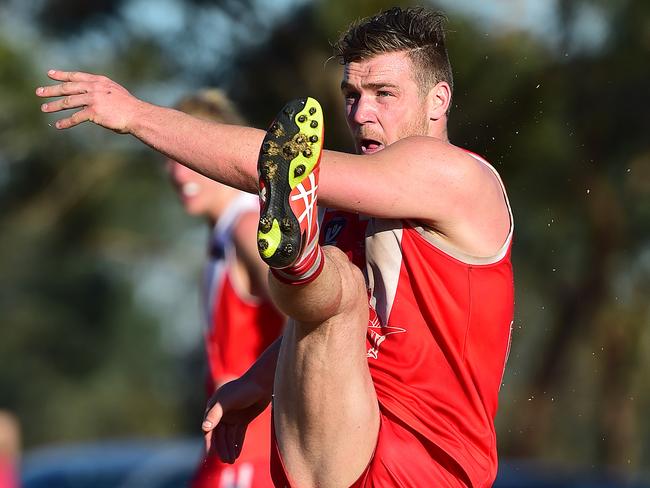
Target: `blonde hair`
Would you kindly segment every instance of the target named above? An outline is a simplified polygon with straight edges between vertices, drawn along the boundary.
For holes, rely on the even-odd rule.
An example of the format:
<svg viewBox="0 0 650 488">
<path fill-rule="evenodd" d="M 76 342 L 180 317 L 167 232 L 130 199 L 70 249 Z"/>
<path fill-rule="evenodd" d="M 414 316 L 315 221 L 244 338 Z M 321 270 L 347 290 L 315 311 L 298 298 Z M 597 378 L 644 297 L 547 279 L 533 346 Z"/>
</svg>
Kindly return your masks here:
<svg viewBox="0 0 650 488">
<path fill-rule="evenodd" d="M 181 98 L 175 106 L 176 109 L 186 113 L 200 118 L 233 125 L 244 125 L 245 121 L 232 102 L 222 90 L 214 88 L 207 88 L 199 90 L 192 94 Z"/>
</svg>

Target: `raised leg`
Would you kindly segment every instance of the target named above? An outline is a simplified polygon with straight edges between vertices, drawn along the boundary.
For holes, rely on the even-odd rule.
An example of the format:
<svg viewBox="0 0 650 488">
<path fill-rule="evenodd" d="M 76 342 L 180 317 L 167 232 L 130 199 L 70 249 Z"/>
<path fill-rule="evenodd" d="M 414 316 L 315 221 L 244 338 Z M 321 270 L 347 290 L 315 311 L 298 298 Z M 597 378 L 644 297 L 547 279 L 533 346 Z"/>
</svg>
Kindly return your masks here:
<svg viewBox="0 0 650 488">
<path fill-rule="evenodd" d="M 259 164 L 261 212 L 258 240 L 260 254 L 271 268 L 270 284 L 271 294 L 277 306 L 291 318 L 284 334 L 275 376 L 273 410 L 277 443 L 289 478 L 299 487 L 348 487 L 361 475 L 371 458 L 376 444 L 379 427 L 379 410 L 366 356 L 366 339 L 368 308 L 365 282 L 361 271 L 336 247 L 319 247 L 316 208 L 319 166 L 323 135 L 323 120 L 321 106 L 312 98 L 289 101 L 271 126 L 261 148 Z"/>
<path fill-rule="evenodd" d="M 278 446 L 289 476 L 300 487 L 348 487 L 361 475 L 372 456 L 376 443 L 379 426 L 379 409 L 367 362 L 365 341 L 368 317 L 368 305 L 362 273 L 337 248 L 325 248 L 325 265 L 319 277 L 307 285 L 295 286 L 287 285 L 271 278 L 272 295 L 277 305 L 292 317 L 284 335 L 275 377 L 273 411 Z"/>
</svg>

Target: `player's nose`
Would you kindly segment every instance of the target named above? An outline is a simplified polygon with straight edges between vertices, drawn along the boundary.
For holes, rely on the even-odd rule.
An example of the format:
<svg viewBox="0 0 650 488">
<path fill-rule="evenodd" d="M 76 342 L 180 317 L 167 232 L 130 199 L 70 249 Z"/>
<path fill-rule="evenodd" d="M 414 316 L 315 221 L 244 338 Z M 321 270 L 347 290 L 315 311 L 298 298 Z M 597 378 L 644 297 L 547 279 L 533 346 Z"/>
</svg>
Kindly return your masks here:
<svg viewBox="0 0 650 488">
<path fill-rule="evenodd" d="M 370 98 L 366 96 L 361 96 L 356 101 L 350 112 L 351 120 L 354 124 L 361 125 L 374 122 L 376 118 L 376 109 Z"/>
</svg>

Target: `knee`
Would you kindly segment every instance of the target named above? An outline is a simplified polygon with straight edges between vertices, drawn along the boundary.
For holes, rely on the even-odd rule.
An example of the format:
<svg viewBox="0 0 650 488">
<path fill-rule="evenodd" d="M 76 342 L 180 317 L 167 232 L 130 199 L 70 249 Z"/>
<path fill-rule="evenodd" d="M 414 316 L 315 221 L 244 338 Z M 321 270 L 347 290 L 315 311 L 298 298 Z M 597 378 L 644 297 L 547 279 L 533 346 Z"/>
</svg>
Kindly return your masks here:
<svg viewBox="0 0 650 488">
<path fill-rule="evenodd" d="M 323 247 L 326 260 L 332 266 L 336 268 L 339 281 L 338 287 L 341 291 L 338 309 L 341 313 L 345 313 L 359 307 L 363 309 L 367 308 L 367 288 L 364 276 L 361 270 L 349 260 L 346 254 L 336 247 L 331 246 Z"/>
<path fill-rule="evenodd" d="M 284 284 L 270 278 L 270 289 L 272 298 L 278 307 L 289 316 L 304 324 L 315 324 L 323 322 L 335 316 L 344 314 L 348 315 L 358 310 L 362 311 L 367 308 L 367 298 L 365 282 L 362 272 L 356 266 L 352 264 L 344 253 L 335 247 L 328 246 L 323 248 L 325 261 L 321 275 L 309 284 L 297 286 Z"/>
</svg>

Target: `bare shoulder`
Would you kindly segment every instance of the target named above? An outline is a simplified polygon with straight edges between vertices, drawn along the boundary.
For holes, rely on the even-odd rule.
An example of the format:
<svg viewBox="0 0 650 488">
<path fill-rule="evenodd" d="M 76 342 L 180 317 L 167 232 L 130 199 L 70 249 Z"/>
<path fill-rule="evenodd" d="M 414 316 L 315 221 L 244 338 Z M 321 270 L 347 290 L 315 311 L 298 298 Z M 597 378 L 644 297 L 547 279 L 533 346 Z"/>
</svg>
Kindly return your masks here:
<svg viewBox="0 0 650 488">
<path fill-rule="evenodd" d="M 483 174 L 484 165 L 468 151 L 443 140 L 432 137 L 420 136 L 411 136 L 394 143 L 390 148 L 393 152 L 392 156 L 397 158 L 401 161 L 409 161 L 413 164 L 424 166 L 435 173 L 443 172 L 451 176 L 468 176 L 474 173 L 477 178 Z"/>
<path fill-rule="evenodd" d="M 487 188 L 491 188 L 496 196 L 501 194 L 501 183 L 495 170 L 482 158 L 464 149 L 442 140 L 431 137 L 413 136 L 398 141 L 389 148 L 393 152 L 385 154 L 416 177 L 419 182 L 433 185 L 440 189 L 444 189 L 445 197 L 450 199 L 454 205 L 464 202 L 468 195 L 476 196 L 476 191 L 480 189 L 484 195 Z"/>
<path fill-rule="evenodd" d="M 259 213 L 255 210 L 250 210 L 241 214 L 237 220 L 233 228 L 233 239 L 236 241 L 244 240 L 245 241 L 255 238 L 256 230 L 259 218 Z"/>
<path fill-rule="evenodd" d="M 232 229 L 232 237 L 233 243 L 237 252 L 241 257 L 250 259 L 257 256 L 256 237 L 259 215 L 257 211 L 248 211 L 240 215 Z"/>
<path fill-rule="evenodd" d="M 251 295 L 257 297 L 268 297 L 268 287 L 266 276 L 268 268 L 260 258 L 257 247 L 257 228 L 260 214 L 256 211 L 249 211 L 241 214 L 233 228 L 232 235 L 233 242 L 237 255 L 238 266 L 240 270 L 242 283 L 247 284 L 246 292 Z"/>
<path fill-rule="evenodd" d="M 439 234 L 450 244 L 463 252 L 477 256 L 490 256 L 502 246 L 509 233 L 511 222 L 509 208 L 504 188 L 497 171 L 483 158 L 471 152 L 447 142 L 428 137 L 412 137 L 399 142 L 403 144 L 401 155 L 397 155 L 400 160 L 407 158 L 412 161 L 421 183 L 426 182 L 430 189 L 431 199 L 438 200 L 436 214 L 430 219 L 420 219 L 424 226 Z"/>
</svg>

